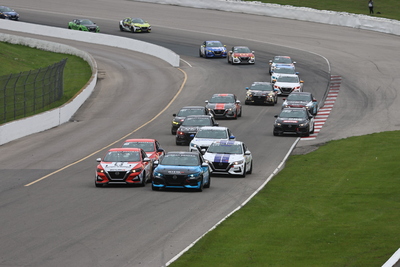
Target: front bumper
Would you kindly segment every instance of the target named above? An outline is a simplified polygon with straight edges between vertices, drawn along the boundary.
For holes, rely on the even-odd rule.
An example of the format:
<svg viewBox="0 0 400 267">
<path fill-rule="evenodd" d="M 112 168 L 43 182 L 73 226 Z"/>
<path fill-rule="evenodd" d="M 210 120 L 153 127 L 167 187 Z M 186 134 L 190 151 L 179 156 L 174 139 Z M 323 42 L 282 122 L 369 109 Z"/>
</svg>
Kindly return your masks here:
<svg viewBox="0 0 400 267">
<path fill-rule="evenodd" d="M 218 119 L 219 118 L 236 118 L 236 114 L 234 109 L 214 109 L 212 110 L 211 110 L 214 116 L 214 118 Z"/>
<path fill-rule="evenodd" d="M 209 162 L 209 164 L 212 170 L 212 174 L 216 174 L 235 175 L 243 175 L 244 171 L 244 163 L 238 164 L 229 163 L 219 162 Z"/>
<path fill-rule="evenodd" d="M 232 59 L 232 63 L 235 64 L 254 64 L 255 62 L 255 58 L 247 57 L 233 57 Z"/>
<path fill-rule="evenodd" d="M 303 134 L 307 133 L 309 126 L 308 124 L 304 126 L 300 126 L 297 124 L 282 124 L 279 126 L 274 125 L 274 131 L 273 129 L 274 134 L 278 135 L 289 134 L 303 135 Z"/>
<path fill-rule="evenodd" d="M 200 177 L 189 179 L 187 175 L 166 175 L 164 176 L 154 176 L 152 182 L 152 186 L 158 188 L 179 188 L 196 189 L 200 189 L 201 187 L 202 178 Z"/>
</svg>

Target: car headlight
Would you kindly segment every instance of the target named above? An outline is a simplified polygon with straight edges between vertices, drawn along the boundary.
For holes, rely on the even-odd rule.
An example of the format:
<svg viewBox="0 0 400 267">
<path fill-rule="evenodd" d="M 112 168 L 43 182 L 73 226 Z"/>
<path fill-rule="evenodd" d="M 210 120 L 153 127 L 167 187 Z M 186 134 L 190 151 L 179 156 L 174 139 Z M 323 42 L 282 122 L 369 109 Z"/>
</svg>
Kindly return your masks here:
<svg viewBox="0 0 400 267">
<path fill-rule="evenodd" d="M 300 123 L 299 126 L 302 127 L 309 125 L 308 124 L 308 122 L 304 122 L 306 123 Z"/>
<path fill-rule="evenodd" d="M 283 125 L 279 122 L 275 122 L 275 126 L 280 126 Z"/>
<path fill-rule="evenodd" d="M 244 163 L 244 160 L 241 160 L 233 162 L 233 165 L 239 165 Z"/>
<path fill-rule="evenodd" d="M 198 179 L 200 177 L 201 173 L 200 172 L 198 173 L 189 174 L 188 176 L 188 179 Z"/>
<path fill-rule="evenodd" d="M 163 174 L 155 171 L 154 171 L 153 176 L 156 177 L 160 177 L 158 178 L 163 177 Z"/>
<path fill-rule="evenodd" d="M 131 169 L 129 173 L 137 173 L 141 172 L 141 168 L 134 168 L 136 169 Z"/>
<path fill-rule="evenodd" d="M 190 143 L 190 147 L 196 148 L 198 146 L 196 144 L 192 143 Z"/>
</svg>

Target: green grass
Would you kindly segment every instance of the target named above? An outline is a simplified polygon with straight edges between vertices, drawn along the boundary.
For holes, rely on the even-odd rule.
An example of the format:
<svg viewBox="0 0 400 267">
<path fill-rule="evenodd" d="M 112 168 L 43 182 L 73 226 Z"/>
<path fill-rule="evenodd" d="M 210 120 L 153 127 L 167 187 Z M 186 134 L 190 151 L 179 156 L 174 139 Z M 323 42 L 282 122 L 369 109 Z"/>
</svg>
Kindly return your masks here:
<svg viewBox="0 0 400 267">
<path fill-rule="evenodd" d="M 268 266 L 380 266 L 400 247 L 400 196 L 399 192 L 400 184 L 400 131 L 393 131 L 333 141 L 306 155 L 292 155 L 287 162 L 286 167 L 276 176 L 243 208 L 231 216 L 213 231 L 209 233 L 171 266 L 216 266 L 220 267 Z"/>
<path fill-rule="evenodd" d="M 275 0 L 271 1 L 265 0 L 258 0 L 259 2 L 280 4 L 281 5 L 287 5 L 303 7 L 308 7 L 320 10 L 330 10 L 335 11 L 369 15 L 368 0 Z M 372 16 L 388 18 L 391 19 L 400 20 L 400 1 L 396 0 L 374 0 L 374 11 L 376 13 Z M 375 14 L 379 12 L 382 14 Z"/>
<path fill-rule="evenodd" d="M 0 42 L 0 76 L 18 73 L 35 69 L 44 68 L 55 63 L 60 61 L 65 58 L 68 58 L 64 71 L 64 94 L 61 100 L 57 101 L 46 107 L 47 109 L 37 110 L 36 114 L 62 105 L 74 97 L 75 94 L 79 92 L 88 81 L 92 75 L 90 65 L 80 57 L 64 54 L 54 53 L 42 50 L 31 48 L 26 46 L 9 44 L 10 43 Z"/>
</svg>

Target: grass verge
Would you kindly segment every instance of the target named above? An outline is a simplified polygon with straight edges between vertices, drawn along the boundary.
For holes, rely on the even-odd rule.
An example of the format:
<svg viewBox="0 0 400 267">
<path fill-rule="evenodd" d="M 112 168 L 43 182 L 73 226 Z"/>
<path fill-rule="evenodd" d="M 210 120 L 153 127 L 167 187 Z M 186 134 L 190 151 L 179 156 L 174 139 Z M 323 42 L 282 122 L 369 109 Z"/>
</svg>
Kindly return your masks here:
<svg viewBox="0 0 400 267">
<path fill-rule="evenodd" d="M 191 249 L 170 266 L 216 266 L 220 267 L 265 266 L 381 266 L 400 246 L 400 228 L 398 224 L 400 217 L 400 195 L 397 190 L 400 186 L 400 131 L 391 131 L 333 141 L 306 155 L 290 155 L 285 168 L 276 176 L 245 206 L 204 237 Z"/>
<path fill-rule="evenodd" d="M 86 84 L 92 75 L 90 65 L 80 57 L 64 54 L 57 53 L 31 48 L 26 46 L 10 44 L 4 42 L 0 42 L 0 61 L 2 62 L 0 65 L 0 76 L 32 70 L 46 67 L 60 61 L 65 58 L 68 58 L 64 71 L 64 94 L 61 100 L 53 103 L 44 109 L 42 110 L 37 110 L 36 114 L 62 105 L 74 97 L 77 92 Z"/>
</svg>

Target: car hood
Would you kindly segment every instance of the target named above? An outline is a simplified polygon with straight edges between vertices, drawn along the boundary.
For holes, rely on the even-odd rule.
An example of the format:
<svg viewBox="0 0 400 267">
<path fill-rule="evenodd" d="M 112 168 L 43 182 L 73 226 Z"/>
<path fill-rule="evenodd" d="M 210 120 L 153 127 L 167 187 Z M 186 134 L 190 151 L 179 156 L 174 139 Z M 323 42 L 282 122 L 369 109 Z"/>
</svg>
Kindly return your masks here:
<svg viewBox="0 0 400 267">
<path fill-rule="evenodd" d="M 104 170 L 108 172 L 111 171 L 128 171 L 136 167 L 136 166 L 140 164 L 137 162 L 101 162 L 100 164 L 103 168 Z"/>
<path fill-rule="evenodd" d="M 205 47 L 206 50 L 217 51 L 224 51 L 227 49 L 224 47 Z"/>
<path fill-rule="evenodd" d="M 227 163 L 242 160 L 244 159 L 244 156 L 241 154 L 231 154 L 215 153 L 211 153 L 207 152 L 203 155 L 204 159 L 205 159 L 211 162 L 216 162 Z"/>
<path fill-rule="evenodd" d="M 233 53 L 233 56 L 236 57 L 252 57 L 255 55 L 252 53 Z"/>
<path fill-rule="evenodd" d="M 187 132 L 197 132 L 199 129 L 200 128 L 204 126 L 181 126 L 178 130 L 178 131 Z"/>
<path fill-rule="evenodd" d="M 148 27 L 151 25 L 148 23 L 134 23 L 130 24 L 133 25 L 137 27 Z"/>
<path fill-rule="evenodd" d="M 216 109 L 223 109 L 234 108 L 235 106 L 235 104 L 233 103 L 208 103 L 207 106 L 207 108 Z"/>
<path fill-rule="evenodd" d="M 196 173 L 200 172 L 202 170 L 200 166 L 180 166 L 162 165 L 158 165 L 154 171 L 166 175 L 185 175 L 189 174 Z"/>
<path fill-rule="evenodd" d="M 203 138 L 195 138 L 190 142 L 193 144 L 195 144 L 199 146 L 210 146 L 214 141 L 227 140 L 228 142 L 228 139 L 219 139 Z"/>
<path fill-rule="evenodd" d="M 275 82 L 276 87 L 277 86 L 284 87 L 299 87 L 300 85 L 300 83 L 296 83 L 282 82 L 277 82 L 279 81 Z"/>
<path fill-rule="evenodd" d="M 271 91 L 265 91 L 255 90 L 251 90 L 250 93 L 255 96 L 265 96 L 271 94 L 269 95 L 273 95 L 275 93 Z"/>
</svg>

